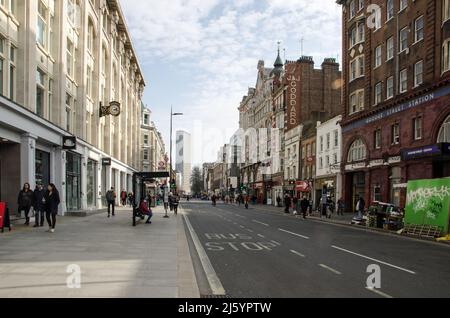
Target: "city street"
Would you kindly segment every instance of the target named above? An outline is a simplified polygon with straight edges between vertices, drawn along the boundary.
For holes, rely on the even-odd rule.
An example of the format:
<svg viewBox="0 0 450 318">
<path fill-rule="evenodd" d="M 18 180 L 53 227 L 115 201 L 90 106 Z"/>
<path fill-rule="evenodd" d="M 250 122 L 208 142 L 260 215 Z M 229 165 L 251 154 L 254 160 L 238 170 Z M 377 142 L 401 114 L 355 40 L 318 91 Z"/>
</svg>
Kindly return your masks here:
<svg viewBox="0 0 450 318">
<path fill-rule="evenodd" d="M 212 266 L 213 272 L 206 265 L 206 272 L 218 294 L 224 289 L 225 295 L 233 297 L 273 297 L 277 298 L 318 297 L 395 297 L 450 297 L 450 269 L 448 265 L 450 258 L 449 247 L 407 238 L 396 237 L 348 227 L 301 219 L 275 211 L 259 206 L 251 206 L 248 211 L 242 206 L 218 204 L 215 208 L 207 201 L 183 203 L 183 210 L 188 224 L 196 233 L 192 236 L 197 236 Z M 381 289 L 368 289 L 366 282 L 371 272 L 367 273 L 368 265 L 377 264 L 381 267 Z M 208 293 L 201 288 L 201 294 Z M 201 287 L 202 279 L 197 278 Z"/>
</svg>

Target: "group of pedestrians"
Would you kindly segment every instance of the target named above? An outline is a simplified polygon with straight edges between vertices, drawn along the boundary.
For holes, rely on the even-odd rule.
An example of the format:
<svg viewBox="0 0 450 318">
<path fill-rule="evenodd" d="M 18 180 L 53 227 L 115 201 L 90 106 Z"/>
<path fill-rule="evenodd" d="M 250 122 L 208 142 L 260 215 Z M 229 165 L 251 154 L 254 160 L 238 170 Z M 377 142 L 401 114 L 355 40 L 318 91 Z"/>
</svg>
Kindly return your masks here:
<svg viewBox="0 0 450 318">
<path fill-rule="evenodd" d="M 35 218 L 35 223 L 34 228 L 43 227 L 44 225 L 44 218 L 46 218 L 49 228 L 48 232 L 53 233 L 55 232 L 56 223 L 56 219 L 60 202 L 60 196 L 58 191 L 53 183 L 49 184 L 45 190 L 44 187 L 41 183 L 38 183 L 35 190 L 33 191 L 29 183 L 25 183 L 22 190 L 19 192 L 18 199 L 18 212 L 20 213 L 23 211 L 25 215 L 25 225 L 30 226 L 30 212 L 33 207 Z"/>
<path fill-rule="evenodd" d="M 125 190 L 122 190 L 120 194 L 120 201 L 123 207 L 128 206 L 132 207 L 134 202 L 134 196 L 133 192 L 129 192 L 128 194 Z"/>
</svg>

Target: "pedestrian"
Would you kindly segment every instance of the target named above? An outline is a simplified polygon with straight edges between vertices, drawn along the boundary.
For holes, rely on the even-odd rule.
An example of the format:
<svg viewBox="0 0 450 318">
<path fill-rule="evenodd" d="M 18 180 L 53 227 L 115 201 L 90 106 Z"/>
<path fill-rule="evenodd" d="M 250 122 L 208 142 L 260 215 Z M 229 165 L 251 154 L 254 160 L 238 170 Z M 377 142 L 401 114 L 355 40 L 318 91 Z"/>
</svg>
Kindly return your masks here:
<svg viewBox="0 0 450 318">
<path fill-rule="evenodd" d="M 299 204 L 299 201 L 297 197 L 294 197 L 293 200 L 293 214 L 296 215 L 297 215 L 298 211 L 300 211 L 298 204 Z"/>
<path fill-rule="evenodd" d="M 344 202 L 343 198 L 340 198 L 338 201 L 338 209 L 337 214 L 343 216 L 344 216 L 345 203 Z"/>
<path fill-rule="evenodd" d="M 45 191 L 41 183 L 38 183 L 34 192 L 33 205 L 33 206 L 35 213 L 35 223 L 34 228 L 41 227 L 45 226 L 44 225 L 45 213 Z"/>
<path fill-rule="evenodd" d="M 306 219 L 306 216 L 310 205 L 310 201 L 304 196 L 300 203 L 300 206 L 303 217 L 303 219 Z"/>
<path fill-rule="evenodd" d="M 216 206 L 216 201 L 217 199 L 215 194 L 213 194 L 211 199 L 212 201 L 212 205 L 215 206 Z"/>
<path fill-rule="evenodd" d="M 24 184 L 23 189 L 19 192 L 18 199 L 18 211 L 20 214 L 23 210 L 24 211 L 26 220 L 25 225 L 28 226 L 30 221 L 29 214 L 30 210 L 33 205 L 33 203 L 34 195 L 29 183 L 28 182 Z"/>
<path fill-rule="evenodd" d="M 148 216 L 148 218 L 146 222 L 146 224 L 152 224 L 151 219 L 153 215 L 151 209 L 147 203 L 147 201 L 142 198 L 141 201 L 139 208 L 139 209 L 143 216 L 144 215 Z"/>
<path fill-rule="evenodd" d="M 128 200 L 130 207 L 133 207 L 134 201 L 134 196 L 133 192 L 130 192 L 128 195 Z"/>
<path fill-rule="evenodd" d="M 322 197 L 321 202 L 321 217 L 323 217 L 327 218 L 327 197 L 325 193 Z"/>
<path fill-rule="evenodd" d="M 121 202 L 122 206 L 124 206 L 125 208 L 127 199 L 127 194 L 125 190 L 122 190 L 120 194 Z"/>
<path fill-rule="evenodd" d="M 173 206 L 174 214 L 177 215 L 178 209 L 180 198 L 178 194 L 176 192 L 173 197 Z"/>
<path fill-rule="evenodd" d="M 330 219 L 331 219 L 332 214 L 334 214 L 334 204 L 332 200 L 330 199 L 332 198 L 327 198 L 327 218 Z"/>
<path fill-rule="evenodd" d="M 360 197 L 359 198 L 356 206 L 356 210 L 358 214 L 358 219 L 362 219 L 365 208 L 365 202 L 362 196 Z"/>
<path fill-rule="evenodd" d="M 174 207 L 173 206 L 173 194 L 171 193 L 169 193 L 169 199 L 168 197 L 170 211 L 172 212 Z"/>
<path fill-rule="evenodd" d="M 60 197 L 59 193 L 54 184 L 50 183 L 47 188 L 47 192 L 45 194 L 45 206 L 46 218 L 49 226 L 49 230 L 47 232 L 53 233 L 55 232 L 56 220 L 56 216 L 58 213 L 58 209 L 60 202 Z"/>
<path fill-rule="evenodd" d="M 114 190 L 114 187 L 110 187 L 112 188 L 106 193 L 106 197 L 108 208 L 108 217 L 109 219 L 111 212 L 111 208 L 112 210 L 112 215 L 114 218 L 115 214 L 115 204 L 116 194 Z"/>
<path fill-rule="evenodd" d="M 245 199 L 245 207 L 248 211 L 249 208 L 250 195 L 249 197 L 249 195 L 246 195 L 244 201 Z"/>
<path fill-rule="evenodd" d="M 281 202 L 282 204 L 282 200 L 279 194 L 276 199 L 277 205 L 277 207 L 281 207 L 282 206 Z"/>
<path fill-rule="evenodd" d="M 284 200 L 285 208 L 285 213 L 288 214 L 290 213 L 291 199 L 289 194 L 287 193 L 286 192 Z"/>
</svg>

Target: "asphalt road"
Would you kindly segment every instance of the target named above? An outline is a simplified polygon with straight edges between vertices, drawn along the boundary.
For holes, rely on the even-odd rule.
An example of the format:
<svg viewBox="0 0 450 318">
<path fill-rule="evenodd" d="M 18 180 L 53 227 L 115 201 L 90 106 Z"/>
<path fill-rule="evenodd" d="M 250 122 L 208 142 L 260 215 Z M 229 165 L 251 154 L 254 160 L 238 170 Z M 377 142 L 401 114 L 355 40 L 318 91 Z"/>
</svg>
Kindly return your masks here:
<svg viewBox="0 0 450 318">
<path fill-rule="evenodd" d="M 210 262 L 214 271 L 196 270 L 206 274 L 198 280 L 209 281 L 215 277 L 220 283 L 228 296 L 241 298 L 283 298 L 328 297 L 362 298 L 373 297 L 397 298 L 410 297 L 450 297 L 450 247 L 406 238 L 400 238 L 347 227 L 301 219 L 278 212 L 267 210 L 262 207 L 250 207 L 249 211 L 242 207 L 218 204 L 215 208 L 208 202 L 191 202 L 182 204 L 182 208 L 188 223 L 197 237 L 203 250 L 207 256 L 206 263 Z M 371 282 L 380 282 L 381 288 L 368 288 L 367 279 Z M 205 259 L 197 248 L 197 253 L 203 261 L 202 267 L 205 267 Z M 375 275 L 379 266 L 379 277 Z M 375 265 L 375 270 L 369 267 Z"/>
</svg>

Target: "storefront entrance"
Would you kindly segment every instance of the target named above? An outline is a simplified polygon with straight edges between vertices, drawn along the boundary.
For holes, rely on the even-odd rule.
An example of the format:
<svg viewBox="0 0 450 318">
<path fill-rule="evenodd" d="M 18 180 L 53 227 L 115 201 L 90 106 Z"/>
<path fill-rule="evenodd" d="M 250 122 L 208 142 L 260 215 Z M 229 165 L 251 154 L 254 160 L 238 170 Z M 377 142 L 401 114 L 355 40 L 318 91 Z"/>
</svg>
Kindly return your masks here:
<svg viewBox="0 0 450 318">
<path fill-rule="evenodd" d="M 98 166 L 97 162 L 89 159 L 87 165 L 87 204 L 88 208 L 95 208 L 96 206 L 97 178 L 97 166 Z"/>
<path fill-rule="evenodd" d="M 50 154 L 46 152 L 40 150 L 36 150 L 35 155 L 35 171 L 36 183 L 41 183 L 45 188 L 50 182 Z"/>
<path fill-rule="evenodd" d="M 76 211 L 81 209 L 81 156 L 75 153 L 67 152 L 66 159 L 66 202 L 68 211 Z"/>
<path fill-rule="evenodd" d="M 351 178 L 352 182 L 351 191 L 351 211 L 355 212 L 357 200 L 361 197 L 365 200 L 366 196 L 365 181 L 365 172 L 358 172 L 353 174 Z M 369 204 L 370 203 L 366 202 L 366 207 L 368 203 Z"/>
<path fill-rule="evenodd" d="M 12 142 L 5 141 L 0 138 L 0 201 L 7 203 L 12 212 L 17 210 L 17 195 L 22 186 L 20 182 L 21 173 L 20 166 L 20 145 Z"/>
</svg>

